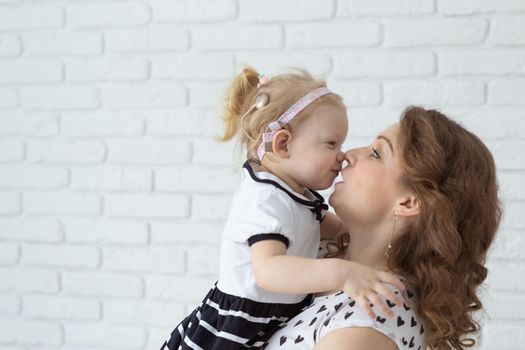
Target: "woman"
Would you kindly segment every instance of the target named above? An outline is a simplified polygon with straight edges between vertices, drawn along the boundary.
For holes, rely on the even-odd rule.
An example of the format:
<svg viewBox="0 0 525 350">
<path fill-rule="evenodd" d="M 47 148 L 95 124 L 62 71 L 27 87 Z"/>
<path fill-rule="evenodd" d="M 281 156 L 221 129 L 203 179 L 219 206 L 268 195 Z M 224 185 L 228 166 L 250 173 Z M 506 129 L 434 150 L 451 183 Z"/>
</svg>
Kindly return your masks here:
<svg viewBox="0 0 525 350">
<path fill-rule="evenodd" d="M 330 200 L 337 214 L 348 226 L 350 235 L 340 236 L 335 254 L 350 260 L 362 263 L 374 268 L 392 272 L 402 278 L 407 288 L 404 292 L 394 290 L 406 300 L 401 308 L 387 301 L 395 315 L 389 318 L 376 310 L 377 318 L 373 321 L 344 294 L 338 291 L 328 295 L 316 297 L 311 305 L 290 321 L 270 339 L 266 349 L 365 349 L 384 350 L 405 349 L 424 350 L 428 346 L 432 349 L 464 349 L 475 344 L 473 336 L 480 328 L 473 318 L 473 312 L 483 308 L 476 291 L 488 274 L 484 265 L 487 251 L 493 240 L 499 224 L 501 212 L 498 196 L 494 160 L 484 144 L 474 135 L 439 112 L 412 106 L 405 111 L 399 123 L 394 124 L 381 133 L 370 146 L 351 150 L 346 153 L 348 165 L 341 173 L 343 181 L 337 184 Z"/>
</svg>

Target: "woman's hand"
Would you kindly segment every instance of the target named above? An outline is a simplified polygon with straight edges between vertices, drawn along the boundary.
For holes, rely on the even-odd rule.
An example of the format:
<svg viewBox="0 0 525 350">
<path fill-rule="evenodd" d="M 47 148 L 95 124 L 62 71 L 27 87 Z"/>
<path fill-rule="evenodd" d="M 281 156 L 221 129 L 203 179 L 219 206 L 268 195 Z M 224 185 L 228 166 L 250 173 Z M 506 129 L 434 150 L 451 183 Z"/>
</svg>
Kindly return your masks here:
<svg viewBox="0 0 525 350">
<path fill-rule="evenodd" d="M 374 269 L 361 264 L 349 261 L 342 261 L 341 272 L 341 290 L 357 302 L 363 308 L 370 318 L 375 319 L 376 315 L 372 309 L 372 305 L 376 307 L 386 316 L 391 317 L 395 314 L 383 299 L 378 295 L 380 294 L 385 297 L 388 301 L 392 302 L 401 307 L 404 301 L 384 284 L 390 284 L 402 290 L 406 289 L 403 283 L 390 273 L 378 271 Z"/>
</svg>

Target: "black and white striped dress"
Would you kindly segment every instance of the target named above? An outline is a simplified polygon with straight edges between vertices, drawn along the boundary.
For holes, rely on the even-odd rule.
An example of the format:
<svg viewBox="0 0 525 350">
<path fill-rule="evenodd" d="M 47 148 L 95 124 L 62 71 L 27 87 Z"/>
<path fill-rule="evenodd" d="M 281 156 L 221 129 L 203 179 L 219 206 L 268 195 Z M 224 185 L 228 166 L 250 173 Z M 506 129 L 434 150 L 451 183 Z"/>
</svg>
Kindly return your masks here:
<svg viewBox="0 0 525 350">
<path fill-rule="evenodd" d="M 161 349 L 202 349 L 206 350 L 260 348 L 279 327 L 310 304 L 312 297 L 308 295 L 292 295 L 267 292 L 256 285 L 250 263 L 250 246 L 258 241 L 271 239 L 281 241 L 287 246 L 287 255 L 317 258 L 320 238 L 319 224 L 327 208 L 321 196 L 313 190 L 301 195 L 295 192 L 274 175 L 264 172 L 259 172 L 256 165 L 247 163 L 243 166 L 243 178 L 234 196 L 225 228 L 222 235 L 219 280 L 206 296 L 201 304 L 176 327 Z"/>
</svg>

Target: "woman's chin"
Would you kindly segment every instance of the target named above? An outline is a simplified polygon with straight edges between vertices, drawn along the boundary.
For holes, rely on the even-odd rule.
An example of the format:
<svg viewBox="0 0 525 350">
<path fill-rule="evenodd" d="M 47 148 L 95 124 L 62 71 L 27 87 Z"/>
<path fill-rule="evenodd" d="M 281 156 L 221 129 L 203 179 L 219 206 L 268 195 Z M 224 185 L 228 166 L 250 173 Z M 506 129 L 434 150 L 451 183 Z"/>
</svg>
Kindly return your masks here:
<svg viewBox="0 0 525 350">
<path fill-rule="evenodd" d="M 335 198 L 336 197 L 337 197 L 335 190 L 329 197 L 328 200 L 329 205 L 334 208 L 335 208 L 336 204 L 335 203 L 337 202 Z"/>
<path fill-rule="evenodd" d="M 328 200 L 328 203 L 334 208 L 336 208 L 338 204 L 339 200 L 339 197 L 343 194 L 341 193 L 343 189 L 341 186 L 345 185 L 343 181 L 339 181 L 334 184 L 334 190 L 331 194 Z"/>
</svg>

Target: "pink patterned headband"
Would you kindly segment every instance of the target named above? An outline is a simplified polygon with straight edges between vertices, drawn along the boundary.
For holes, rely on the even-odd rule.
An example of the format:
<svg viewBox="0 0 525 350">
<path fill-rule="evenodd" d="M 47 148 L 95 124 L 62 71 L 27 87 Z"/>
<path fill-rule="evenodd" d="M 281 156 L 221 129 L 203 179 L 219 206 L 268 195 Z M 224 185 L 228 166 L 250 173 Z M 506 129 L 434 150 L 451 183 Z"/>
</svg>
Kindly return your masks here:
<svg viewBox="0 0 525 350">
<path fill-rule="evenodd" d="M 257 150 L 260 161 L 266 152 L 272 150 L 272 146 L 273 138 L 276 132 L 281 129 L 309 105 L 319 98 L 332 92 L 327 87 L 322 87 L 312 91 L 303 97 L 293 105 L 275 121 L 269 124 L 262 136 L 262 141 Z"/>
</svg>

